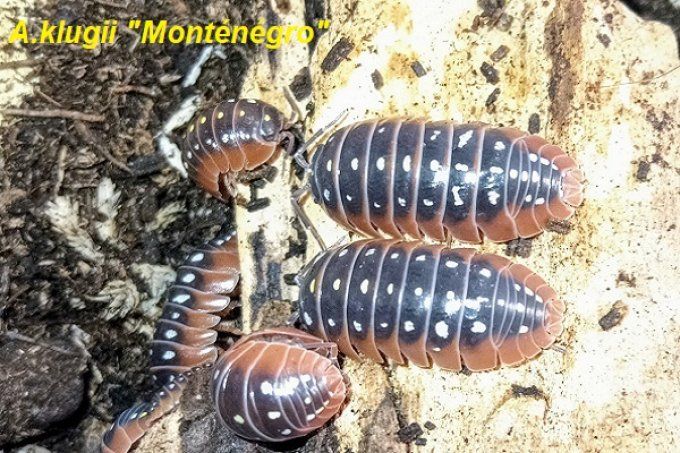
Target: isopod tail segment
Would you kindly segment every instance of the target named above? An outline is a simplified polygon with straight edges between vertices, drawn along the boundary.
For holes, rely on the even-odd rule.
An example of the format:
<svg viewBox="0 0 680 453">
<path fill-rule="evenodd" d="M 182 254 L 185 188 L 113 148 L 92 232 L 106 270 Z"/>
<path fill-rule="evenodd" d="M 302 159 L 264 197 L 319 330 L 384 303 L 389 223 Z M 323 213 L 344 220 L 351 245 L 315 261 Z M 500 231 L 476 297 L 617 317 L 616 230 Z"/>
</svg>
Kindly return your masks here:
<svg viewBox="0 0 680 453">
<path fill-rule="evenodd" d="M 153 423 L 176 406 L 187 379 L 198 368 L 212 366 L 217 359 L 219 351 L 216 345 L 217 333 L 213 328 L 222 320 L 220 314 L 230 311 L 233 305 L 229 295 L 235 294 L 240 275 L 236 235 L 231 231 L 192 251 L 178 270 L 175 284 L 168 290 L 168 297 L 157 325 L 151 347 L 150 368 L 161 388 L 150 402 L 139 403 L 121 414 L 103 438 L 102 451 L 106 453 L 125 453 L 141 438 Z"/>
<path fill-rule="evenodd" d="M 182 155 L 183 164 L 192 180 L 205 190 L 225 203 L 236 194 L 235 184 L 248 172 L 274 160 L 283 146 L 292 155 L 296 142 L 292 127 L 300 115 L 298 106 L 292 102 L 292 97 L 285 96 L 293 106 L 294 113 L 292 118 L 286 119 L 283 113 L 270 104 L 254 99 L 230 99 L 198 113 L 188 128 L 185 145 Z"/>
</svg>

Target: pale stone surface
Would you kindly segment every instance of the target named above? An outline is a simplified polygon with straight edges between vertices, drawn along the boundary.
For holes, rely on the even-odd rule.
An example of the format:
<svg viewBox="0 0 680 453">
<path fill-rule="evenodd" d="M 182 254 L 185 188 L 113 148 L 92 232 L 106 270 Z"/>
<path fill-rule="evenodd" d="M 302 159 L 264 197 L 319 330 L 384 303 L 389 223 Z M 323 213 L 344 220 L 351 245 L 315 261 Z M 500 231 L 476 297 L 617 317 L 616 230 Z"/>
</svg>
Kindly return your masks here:
<svg viewBox="0 0 680 453">
<path fill-rule="evenodd" d="M 352 385 L 352 401 L 335 423 L 341 450 L 360 451 L 390 386 L 402 402 L 399 409 L 409 422 L 433 421 L 437 428 L 426 432 L 427 446 L 410 448 L 420 451 L 556 450 L 561 451 L 641 450 L 678 451 L 680 391 L 678 301 L 678 223 L 680 219 L 678 131 L 680 75 L 676 43 L 668 27 L 641 20 L 617 2 L 582 1 L 510 2 L 505 12 L 514 18 L 507 32 L 483 25 L 472 32 L 473 20 L 480 12 L 475 1 L 399 1 L 361 2 L 332 0 L 333 24 L 307 62 L 307 49 L 283 48 L 279 68 L 274 71 L 266 59 L 253 67 L 243 95 L 264 99 L 289 112 L 279 88 L 289 82 L 302 66 L 311 66 L 316 112 L 307 122 L 306 137 L 346 108 L 351 108 L 347 122 L 368 117 L 408 115 L 462 121 L 477 120 L 527 129 L 530 114 L 539 114 L 542 135 L 563 147 L 580 162 L 587 176 L 586 202 L 572 221 L 573 228 L 566 236 L 548 231 L 534 240 L 529 258 L 513 258 L 540 273 L 567 302 L 566 329 L 559 342 L 566 350 L 565 354 L 549 351 L 520 367 L 468 375 L 409 367 L 384 368 L 371 363 L 344 362 Z M 278 178 L 260 192 L 271 199 L 271 206 L 258 212 L 236 211 L 243 263 L 244 320 L 246 329 L 281 324 L 293 309 L 297 290 L 277 279 L 300 268 L 303 259 L 283 260 L 291 238 L 298 237 L 291 225 L 290 192 L 293 181 L 288 159 L 277 160 Z M 334 72 L 323 73 L 319 66 L 333 44 L 345 36 L 355 48 Z M 348 236 L 310 201 L 304 205 L 329 244 Z M 500 80 L 496 86 L 488 83 L 478 69 L 502 43 L 511 50 L 503 60 L 494 64 Z M 605 332 L 597 322 L 619 300 L 630 309 L 620 324 Z M 253 258 L 252 234 L 261 230 L 267 254 Z M 510 386 L 536 387 L 543 393 L 535 397 L 514 397 Z M 645 180 L 636 179 L 639 161 L 650 161 L 657 155 Z M 485 108 L 485 102 L 495 87 L 502 90 L 493 110 Z M 275 299 L 271 305 L 249 304 L 254 293 Z M 428 73 L 419 79 L 409 65 L 418 59 Z M 301 20 L 301 2 L 295 1 L 287 18 Z M 502 254 L 505 246 L 486 243 L 478 249 Z M 370 77 L 378 69 L 385 85 L 377 91 Z M 635 278 L 634 284 L 620 280 L 621 272 Z M 319 249 L 309 240 L 308 259 Z M 279 263 L 283 268 L 267 275 L 268 267 Z M 392 436 L 398 428 L 394 419 Z"/>
</svg>

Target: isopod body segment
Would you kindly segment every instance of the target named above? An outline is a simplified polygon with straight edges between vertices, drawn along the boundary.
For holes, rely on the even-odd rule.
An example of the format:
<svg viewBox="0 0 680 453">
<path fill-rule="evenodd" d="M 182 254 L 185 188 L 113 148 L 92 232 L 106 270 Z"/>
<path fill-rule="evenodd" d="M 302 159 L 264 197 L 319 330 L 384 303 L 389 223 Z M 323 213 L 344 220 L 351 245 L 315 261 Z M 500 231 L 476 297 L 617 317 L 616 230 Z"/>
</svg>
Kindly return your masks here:
<svg viewBox="0 0 680 453">
<path fill-rule="evenodd" d="M 303 328 L 315 335 L 338 344 L 339 350 L 351 358 L 358 358 L 360 353 L 378 362 L 388 358 L 400 364 L 409 361 L 424 368 L 434 364 L 446 369 L 461 370 L 464 366 L 473 371 L 493 369 L 501 365 L 514 365 L 533 357 L 553 343 L 562 330 L 563 304 L 544 280 L 524 266 L 492 254 L 477 254 L 471 249 L 451 249 L 444 246 L 383 239 L 357 241 L 348 245 L 332 248 L 318 255 L 303 272 L 300 279 L 300 317 Z"/>
<path fill-rule="evenodd" d="M 453 238 L 468 242 L 481 242 L 483 235 L 493 242 L 503 242 L 519 237 L 531 237 L 545 229 L 550 220 L 561 220 L 570 216 L 583 199 L 582 190 L 583 175 L 576 163 L 559 148 L 534 135 L 528 135 L 514 128 L 496 128 L 480 123 L 456 124 L 450 121 L 428 121 L 421 119 L 376 119 L 356 123 L 340 128 L 315 150 L 311 164 L 311 189 L 315 201 L 323 206 L 329 216 L 345 227 L 371 237 L 421 238 L 426 236 L 441 242 Z"/>
<path fill-rule="evenodd" d="M 243 338 L 221 356 L 214 370 L 212 384 L 212 396 L 220 421 L 240 436 L 254 441 L 278 442 L 304 436 L 320 427 L 336 415 L 344 404 L 347 396 L 348 384 L 338 365 L 336 345 L 296 329 L 288 328 L 279 328 L 257 332 Z"/>
</svg>

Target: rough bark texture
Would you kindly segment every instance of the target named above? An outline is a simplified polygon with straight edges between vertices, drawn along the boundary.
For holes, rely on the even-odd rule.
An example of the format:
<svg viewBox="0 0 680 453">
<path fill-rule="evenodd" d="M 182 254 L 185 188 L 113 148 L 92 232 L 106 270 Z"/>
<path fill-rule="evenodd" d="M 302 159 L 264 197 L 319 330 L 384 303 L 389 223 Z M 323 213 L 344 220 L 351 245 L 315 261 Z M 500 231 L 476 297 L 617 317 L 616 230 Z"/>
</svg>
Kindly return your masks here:
<svg viewBox="0 0 680 453">
<path fill-rule="evenodd" d="M 548 351 L 523 366 L 475 375 L 347 361 L 342 364 L 352 383 L 351 402 L 334 424 L 302 442 L 280 448 L 301 451 L 404 451 L 639 450 L 677 451 L 680 441 L 678 284 L 680 137 L 680 75 L 677 45 L 670 27 L 642 20 L 619 2 L 593 0 L 553 0 L 534 2 L 421 0 L 229 2 L 186 1 L 131 3 L 136 16 L 163 15 L 178 19 L 231 17 L 233 24 L 263 17 L 277 23 L 296 23 L 329 17 L 333 25 L 311 47 L 295 44 L 267 54 L 255 48 L 227 50 L 227 59 L 211 58 L 193 90 L 202 94 L 206 105 L 232 95 L 260 98 L 290 113 L 281 89 L 289 84 L 306 112 L 305 137 L 350 107 L 348 122 L 369 117 L 406 115 L 513 126 L 538 132 L 576 157 L 587 175 L 586 202 L 571 221 L 533 239 L 506 245 L 483 244 L 479 249 L 509 255 L 543 275 L 567 303 L 566 329 L 559 342 L 567 352 Z M 44 62 L 34 74 L 30 69 L 2 71 L 3 104 L 19 105 L 34 86 L 24 106 L 44 109 L 53 100 L 67 107 L 107 114 L 105 126 L 92 126 L 102 150 L 82 138 L 69 120 L 4 120 L 0 158 L 0 257 L 0 325 L 31 338 L 1 337 L 0 350 L 4 398 L 0 398 L 0 448 L 38 443 L 54 451 L 93 451 L 105 426 L 123 409 L 153 388 L 145 373 L 149 336 L 173 268 L 189 248 L 212 236 L 231 211 L 206 198 L 160 160 L 155 164 L 153 136 L 188 93 L 175 83 L 160 84 L 163 74 L 184 74 L 200 53 L 196 47 L 127 51 L 128 38 L 98 56 L 71 49 L 47 48 L 24 55 L 14 50 L 13 59 L 37 58 Z M 301 183 L 289 158 L 275 161 L 276 176 L 256 193 L 270 202 L 261 210 L 234 209 L 242 260 L 242 328 L 247 331 L 285 323 L 295 308 L 297 289 L 286 276 L 295 273 L 319 248 L 294 218 L 288 197 Z M 159 422 L 139 444 L 137 452 L 188 452 L 270 451 L 232 436 L 213 417 L 205 372 L 194 378 L 178 411 Z M 304 206 L 328 244 L 351 238 L 308 199 Z M 76 224 L 55 231 L 45 209 L 58 196 L 69 196 Z M 106 176 L 122 194 L 118 213 L 108 219 L 97 206 L 96 191 Z M 79 16 L 73 2 L 40 4 L 33 16 Z M 153 170 L 133 177 L 121 175 L 102 152 L 132 166 L 142 158 Z M 108 90 L 123 84 L 155 86 L 155 98 L 132 93 L 121 99 Z M 82 14 L 111 17 L 121 10 L 99 4 Z M 117 288 L 125 297 L 97 299 L 106 288 Z M 84 237 L 96 246 L 80 250 Z"/>
</svg>

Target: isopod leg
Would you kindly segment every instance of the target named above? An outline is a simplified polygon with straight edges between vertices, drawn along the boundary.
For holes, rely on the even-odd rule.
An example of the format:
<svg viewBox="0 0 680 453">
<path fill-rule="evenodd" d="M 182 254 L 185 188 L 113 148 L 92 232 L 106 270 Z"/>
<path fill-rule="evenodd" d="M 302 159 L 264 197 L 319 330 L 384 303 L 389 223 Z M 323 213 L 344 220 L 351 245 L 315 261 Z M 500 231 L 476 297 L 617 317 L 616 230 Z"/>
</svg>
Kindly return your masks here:
<svg viewBox="0 0 680 453">
<path fill-rule="evenodd" d="M 294 209 L 301 221 L 304 227 L 311 232 L 323 250 L 326 250 L 327 248 L 317 229 L 314 226 L 301 205 L 301 198 L 310 192 L 309 184 L 294 191 L 291 197 L 291 202 Z"/>
</svg>

